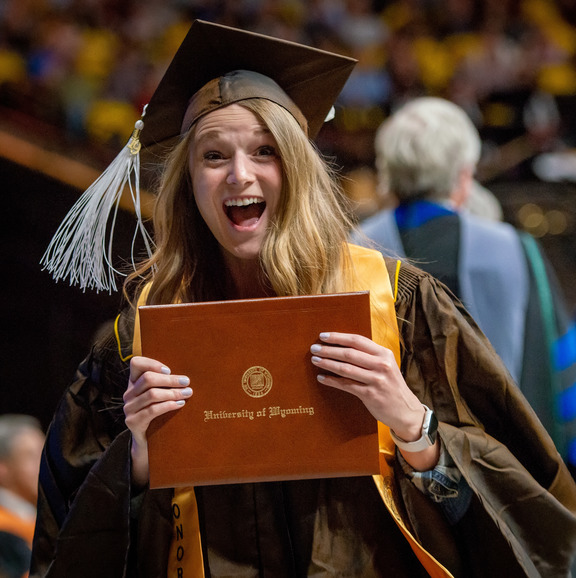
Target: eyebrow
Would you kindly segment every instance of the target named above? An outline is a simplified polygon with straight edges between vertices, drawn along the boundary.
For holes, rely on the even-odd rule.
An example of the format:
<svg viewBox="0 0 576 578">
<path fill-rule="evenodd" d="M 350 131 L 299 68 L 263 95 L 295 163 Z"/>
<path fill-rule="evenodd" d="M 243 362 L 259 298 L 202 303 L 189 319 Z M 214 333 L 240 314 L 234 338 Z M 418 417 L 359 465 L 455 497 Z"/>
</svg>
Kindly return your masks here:
<svg viewBox="0 0 576 578">
<path fill-rule="evenodd" d="M 226 128 L 213 128 L 204 132 L 196 133 L 195 139 L 194 139 L 196 143 L 200 143 L 206 140 L 213 138 L 220 138 L 222 135 L 227 133 Z M 250 134 L 258 136 L 263 135 L 272 135 L 270 130 L 266 125 L 261 125 Z"/>
</svg>

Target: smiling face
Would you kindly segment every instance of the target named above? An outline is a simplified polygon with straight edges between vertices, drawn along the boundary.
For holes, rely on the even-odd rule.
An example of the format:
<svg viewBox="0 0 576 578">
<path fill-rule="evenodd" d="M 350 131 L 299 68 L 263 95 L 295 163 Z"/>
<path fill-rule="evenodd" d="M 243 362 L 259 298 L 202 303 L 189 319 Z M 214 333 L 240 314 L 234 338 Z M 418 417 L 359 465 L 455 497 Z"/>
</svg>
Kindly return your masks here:
<svg viewBox="0 0 576 578">
<path fill-rule="evenodd" d="M 189 166 L 195 200 L 200 213 L 222 248 L 225 260 L 230 266 L 239 261 L 257 260 L 268 227 L 279 203 L 282 187 L 282 168 L 275 140 L 266 127 L 255 114 L 236 103 L 209 113 L 198 121 L 191 147 Z"/>
</svg>

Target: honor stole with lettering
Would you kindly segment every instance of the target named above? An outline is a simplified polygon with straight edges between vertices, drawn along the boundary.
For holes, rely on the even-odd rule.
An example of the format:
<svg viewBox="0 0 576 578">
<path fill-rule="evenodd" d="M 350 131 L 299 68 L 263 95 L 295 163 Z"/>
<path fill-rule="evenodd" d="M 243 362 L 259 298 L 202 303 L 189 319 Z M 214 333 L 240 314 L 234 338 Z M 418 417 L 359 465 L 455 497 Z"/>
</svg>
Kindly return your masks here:
<svg viewBox="0 0 576 578">
<path fill-rule="evenodd" d="M 396 295 L 400 261 L 397 262 L 394 291 L 391 285 L 387 268 L 380 252 L 349 244 L 353 270 L 348 291 L 370 291 L 372 332 L 373 341 L 393 351 L 397 362 L 400 366 L 400 349 L 394 303 Z M 167 577 L 172 578 L 204 578 L 204 566 L 197 504 L 193 487 L 175 488 L 172 503 L 174 530 L 168 564 Z M 387 426 L 378 421 L 378 429 L 380 460 L 380 475 L 373 476 L 374 481 L 384 503 L 419 560 L 433 578 L 452 578 L 451 573 L 420 545 L 403 521 L 395 502 L 396 496 L 393 468 L 396 450 Z M 138 313 L 136 315 L 133 344 L 133 355 L 141 355 L 141 345 Z M 138 305 L 145 305 L 147 293 L 146 288 L 140 297 Z"/>
</svg>

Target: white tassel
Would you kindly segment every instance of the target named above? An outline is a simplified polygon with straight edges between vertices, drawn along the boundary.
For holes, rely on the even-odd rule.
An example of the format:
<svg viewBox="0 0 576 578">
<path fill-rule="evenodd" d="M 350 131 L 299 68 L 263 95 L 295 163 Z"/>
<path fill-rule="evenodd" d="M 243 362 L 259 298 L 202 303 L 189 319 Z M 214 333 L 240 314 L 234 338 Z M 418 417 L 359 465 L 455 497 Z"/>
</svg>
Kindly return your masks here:
<svg viewBox="0 0 576 578">
<path fill-rule="evenodd" d="M 144 124 L 142 120 L 138 120 L 128 143 L 109 166 L 75 203 L 59 227 L 41 260 L 44 269 L 48 270 L 56 281 L 68 278 L 71 285 L 78 284 L 81 289 L 94 288 L 98 291 L 106 290 L 110 293 L 117 290 L 115 274 L 124 275 L 112 266 L 112 250 L 114 229 L 120 201 L 124 188 L 128 186 L 133 200 L 137 221 L 131 252 L 131 259 L 134 267 L 134 247 L 138 234 L 142 236 L 148 255 L 152 254 L 152 240 L 143 223 L 141 212 L 140 187 L 140 146 L 139 136 Z"/>
</svg>

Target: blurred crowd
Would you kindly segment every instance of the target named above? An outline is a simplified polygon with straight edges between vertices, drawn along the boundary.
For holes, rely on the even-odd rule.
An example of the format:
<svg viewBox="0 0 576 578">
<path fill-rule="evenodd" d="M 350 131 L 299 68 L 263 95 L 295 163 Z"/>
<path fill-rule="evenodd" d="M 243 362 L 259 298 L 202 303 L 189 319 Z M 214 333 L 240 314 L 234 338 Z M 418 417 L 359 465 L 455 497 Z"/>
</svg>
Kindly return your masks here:
<svg viewBox="0 0 576 578">
<path fill-rule="evenodd" d="M 319 146 L 336 155 L 346 168 L 373 163 L 373 134 L 381 122 L 403 101 L 421 95 L 443 96 L 465 108 L 479 129 L 488 152 L 527 134 L 538 151 L 555 150 L 576 146 L 576 9 L 573 0 L 110 0 L 3 0 L 0 5 L 0 105 L 9 110 L 19 110 L 52 126 L 64 127 L 69 139 L 115 146 L 123 145 L 194 17 L 252 30 L 351 55 L 360 61 L 339 99 L 336 119 Z"/>
</svg>

